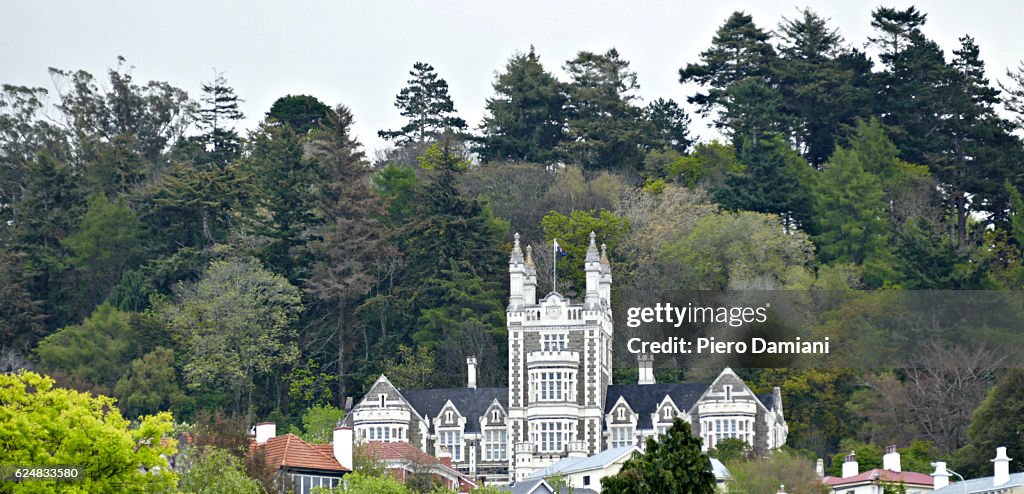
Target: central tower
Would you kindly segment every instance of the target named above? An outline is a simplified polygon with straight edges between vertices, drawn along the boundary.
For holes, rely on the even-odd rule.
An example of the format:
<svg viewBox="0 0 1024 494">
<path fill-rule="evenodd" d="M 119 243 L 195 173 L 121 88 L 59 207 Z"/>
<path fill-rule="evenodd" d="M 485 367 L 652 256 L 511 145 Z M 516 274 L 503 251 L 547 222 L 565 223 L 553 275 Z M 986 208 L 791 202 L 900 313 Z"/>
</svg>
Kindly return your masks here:
<svg viewBox="0 0 1024 494">
<path fill-rule="evenodd" d="M 612 277 L 605 246 L 598 250 L 595 233 L 591 232 L 584 265 L 585 277 L 585 293 L 582 303 L 573 303 L 554 290 L 541 300 L 537 300 L 537 277 L 531 247 L 527 246 L 525 257 L 516 233 L 509 263 L 510 293 L 507 317 L 509 360 L 508 433 L 515 452 L 509 460 L 513 480 L 518 480 L 567 456 L 587 456 L 605 450 L 602 426 L 607 386 L 611 384 L 612 375 L 611 360 L 613 328 L 610 301 Z"/>
</svg>

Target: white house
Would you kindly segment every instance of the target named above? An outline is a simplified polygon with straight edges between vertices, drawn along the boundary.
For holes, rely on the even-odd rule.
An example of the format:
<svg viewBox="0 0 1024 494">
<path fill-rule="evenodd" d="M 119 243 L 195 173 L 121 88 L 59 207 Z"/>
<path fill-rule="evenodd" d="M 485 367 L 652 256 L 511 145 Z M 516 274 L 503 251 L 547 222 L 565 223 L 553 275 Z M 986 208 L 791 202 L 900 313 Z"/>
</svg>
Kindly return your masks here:
<svg viewBox="0 0 1024 494">
<path fill-rule="evenodd" d="M 1007 457 L 1006 447 L 998 447 L 996 453 L 996 457 L 991 460 L 993 464 L 993 476 L 967 480 L 962 482 L 949 483 L 952 471 L 948 470 L 945 462 L 936 462 L 932 464 L 937 468 L 932 474 L 935 480 L 936 489 L 932 494 L 1024 494 L 1024 473 L 1010 473 L 1009 469 L 1011 458 Z"/>
<path fill-rule="evenodd" d="M 933 478 L 927 474 L 915 472 L 904 472 L 901 465 L 900 456 L 895 446 L 888 446 L 883 457 L 883 468 L 859 472 L 859 466 L 854 452 L 847 456 L 842 466 L 842 477 L 827 476 L 822 479 L 832 490 L 832 494 L 882 494 L 885 486 L 894 484 L 903 486 L 906 490 L 906 494 L 922 494 L 933 491 L 934 487 Z"/>
</svg>

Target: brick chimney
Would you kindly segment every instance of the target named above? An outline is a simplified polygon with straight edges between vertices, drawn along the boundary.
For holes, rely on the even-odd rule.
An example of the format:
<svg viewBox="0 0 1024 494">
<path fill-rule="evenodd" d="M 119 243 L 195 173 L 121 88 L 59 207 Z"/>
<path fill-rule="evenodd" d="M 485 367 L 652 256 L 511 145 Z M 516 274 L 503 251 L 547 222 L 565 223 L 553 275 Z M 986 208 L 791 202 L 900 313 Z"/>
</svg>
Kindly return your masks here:
<svg viewBox="0 0 1024 494">
<path fill-rule="evenodd" d="M 935 467 L 935 471 L 931 475 L 933 478 L 933 488 L 936 490 L 943 488 L 949 485 L 949 477 L 950 475 L 946 468 L 946 462 L 933 462 L 931 465 Z"/>
<path fill-rule="evenodd" d="M 855 452 L 851 451 L 851 453 L 845 457 L 845 461 L 842 465 L 842 478 L 846 478 L 853 477 L 858 475 L 858 462 L 856 461 L 856 457 Z"/>
<path fill-rule="evenodd" d="M 439 452 L 437 456 L 441 463 L 449 467 L 452 467 L 452 458 L 450 453 L 446 447 L 442 447 Z"/>
<path fill-rule="evenodd" d="M 276 424 L 272 422 L 264 422 L 256 424 L 255 429 L 255 439 L 257 444 L 264 444 L 271 438 L 276 437 Z"/>
<path fill-rule="evenodd" d="M 992 459 L 994 469 L 993 486 L 1000 486 L 1005 484 L 1010 481 L 1009 466 L 1011 458 L 1007 457 L 1006 451 L 1006 447 L 998 447 L 997 449 L 996 458 Z"/>
<path fill-rule="evenodd" d="M 900 455 L 897 450 L 895 445 L 891 445 L 886 447 L 883 457 L 883 469 L 895 472 L 901 472 L 901 462 Z"/>
</svg>

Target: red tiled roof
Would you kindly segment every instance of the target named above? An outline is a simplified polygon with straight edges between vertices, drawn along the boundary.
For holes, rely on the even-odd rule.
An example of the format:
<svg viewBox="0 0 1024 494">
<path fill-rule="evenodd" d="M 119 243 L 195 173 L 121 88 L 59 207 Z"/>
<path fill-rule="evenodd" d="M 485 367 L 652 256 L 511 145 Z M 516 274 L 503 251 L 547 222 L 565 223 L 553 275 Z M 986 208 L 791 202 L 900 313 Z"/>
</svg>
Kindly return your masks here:
<svg viewBox="0 0 1024 494">
<path fill-rule="evenodd" d="M 861 473 L 855 476 L 845 478 L 826 476 L 823 480 L 827 485 L 835 486 L 864 483 L 876 480 L 875 475 L 877 475 L 877 480 L 883 482 L 900 483 L 931 486 L 933 485 L 933 478 L 929 475 L 916 472 L 894 472 L 889 470 L 879 469 L 873 469 Z"/>
<path fill-rule="evenodd" d="M 263 445 L 252 444 L 254 448 L 263 448 L 267 465 L 275 469 L 284 468 L 298 468 L 328 471 L 346 472 L 350 470 L 340 465 L 333 457 L 333 447 L 329 445 L 310 445 L 294 434 L 287 434 L 271 438 Z"/>
</svg>

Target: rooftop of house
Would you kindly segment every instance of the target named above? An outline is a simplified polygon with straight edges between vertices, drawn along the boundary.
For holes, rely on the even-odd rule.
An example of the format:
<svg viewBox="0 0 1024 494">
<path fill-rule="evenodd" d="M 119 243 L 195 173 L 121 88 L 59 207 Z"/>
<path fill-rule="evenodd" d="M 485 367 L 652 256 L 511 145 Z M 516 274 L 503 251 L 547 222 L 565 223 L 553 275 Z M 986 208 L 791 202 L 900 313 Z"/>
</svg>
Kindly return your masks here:
<svg viewBox="0 0 1024 494">
<path fill-rule="evenodd" d="M 257 444 L 254 440 L 249 447 L 251 452 L 262 450 L 265 457 L 266 464 L 270 467 L 277 469 L 283 468 L 343 473 L 351 470 L 340 465 L 334 457 L 332 445 L 311 445 L 292 433 L 270 438 L 263 444 Z"/>
<path fill-rule="evenodd" d="M 952 482 L 947 486 L 943 488 L 935 490 L 930 494 L 962 494 L 966 492 L 969 494 L 977 494 L 1000 491 L 1014 487 L 1024 486 L 1024 473 L 1015 473 L 1009 475 L 1009 481 L 999 486 L 993 486 L 993 477 L 985 477 L 973 479 L 969 479 L 964 482 Z"/>
<path fill-rule="evenodd" d="M 850 477 L 837 477 L 827 476 L 823 478 L 823 481 L 830 486 L 842 486 L 855 484 L 868 483 L 876 481 L 882 482 L 901 483 L 926 486 L 933 486 L 933 479 L 930 475 L 916 472 L 898 472 L 876 468 L 858 474 Z"/>
</svg>

